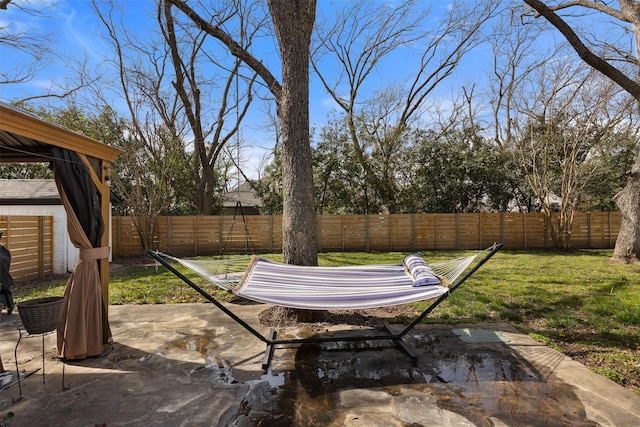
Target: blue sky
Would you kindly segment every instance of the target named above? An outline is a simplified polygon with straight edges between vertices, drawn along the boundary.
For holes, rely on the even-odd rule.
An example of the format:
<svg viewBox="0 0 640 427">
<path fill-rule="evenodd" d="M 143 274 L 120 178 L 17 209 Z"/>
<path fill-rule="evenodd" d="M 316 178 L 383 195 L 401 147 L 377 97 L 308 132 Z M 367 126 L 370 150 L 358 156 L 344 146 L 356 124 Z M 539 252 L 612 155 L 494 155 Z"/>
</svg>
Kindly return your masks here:
<svg viewBox="0 0 640 427">
<path fill-rule="evenodd" d="M 36 34 L 49 34 L 50 48 L 59 55 L 52 56 L 50 62 L 42 63 L 42 68 L 34 78 L 23 84 L 0 85 L 0 98 L 5 102 L 43 94 L 57 85 L 63 85 L 70 76 L 74 63 L 86 59 L 91 67 L 100 65 L 109 51 L 108 43 L 100 36 L 104 29 L 92 11 L 88 0 L 26 0 L 21 3 L 43 11 L 35 15 L 26 13 L 10 4 L 8 10 L 0 11 L 0 26 L 9 26 L 16 31 L 25 31 Z M 407 78 L 411 69 L 415 69 L 416 56 L 413 47 L 399 49 L 379 64 L 377 72 L 368 81 L 368 90 L 377 90 Z M 434 93 L 431 98 L 441 97 L 440 104 L 450 103 L 461 85 L 472 80 L 483 81 L 483 67 L 491 53 L 485 48 L 479 48 L 465 59 L 463 67 Z M 147 27 L 151 28 L 154 17 L 153 2 L 144 0 L 126 0 L 122 18 L 124 26 L 143 37 Z M 243 132 L 243 136 L 254 148 L 248 155 L 252 164 L 247 170 L 250 174 L 264 152 L 263 148 L 269 149 L 272 144 L 262 141 L 261 135 L 265 126 L 264 109 L 255 107 L 248 121 L 249 125 Z M 311 124 L 316 129 L 327 121 L 327 116 L 334 108 L 334 103 L 322 87 L 316 76 L 311 75 L 310 102 Z M 2 70 L 30 60 L 25 53 L 8 49 L 0 44 L 0 58 Z M 267 40 L 256 54 L 268 64 L 272 61 L 278 62 L 278 57 L 272 53 L 277 49 L 273 40 Z M 319 0 L 319 17 L 323 13 L 330 14 L 335 4 L 345 0 Z M 432 20 L 436 22 L 440 13 L 449 7 L 449 1 L 434 0 Z M 118 101 L 114 100 L 114 108 L 118 109 Z"/>
<path fill-rule="evenodd" d="M 85 58 L 93 65 L 99 64 L 108 50 L 108 45 L 101 37 L 103 28 L 92 11 L 88 0 L 24 0 L 20 3 L 43 12 L 34 15 L 21 11 L 10 3 L 7 10 L 0 11 L 0 26 L 8 26 L 17 31 L 25 31 L 35 34 L 47 34 L 51 42 L 50 46 L 60 57 L 52 57 L 34 79 L 21 84 L 0 85 L 0 99 L 7 101 L 44 94 L 50 88 L 65 82 L 70 76 L 70 69 L 74 61 L 80 61 Z M 127 0 L 123 21 L 124 25 L 136 32 L 148 25 L 153 25 L 153 2 L 144 0 Z M 311 84 L 314 123 L 324 122 L 327 113 L 332 109 L 333 105 L 324 92 L 316 78 L 312 75 Z M 403 58 L 397 58 L 402 55 L 399 51 L 388 63 L 394 65 L 379 69 L 377 86 L 381 87 L 403 74 L 395 65 L 399 62 L 405 62 Z M 6 48 L 0 43 L 0 60 L 4 69 L 13 64 L 29 61 L 31 59 L 26 53 Z M 334 2 L 319 0 L 319 7 L 330 13 Z M 447 3 L 436 1 L 436 9 L 446 7 Z M 262 57 L 267 61 L 270 59 L 268 54 Z M 265 49 L 274 49 L 275 45 Z"/>
</svg>

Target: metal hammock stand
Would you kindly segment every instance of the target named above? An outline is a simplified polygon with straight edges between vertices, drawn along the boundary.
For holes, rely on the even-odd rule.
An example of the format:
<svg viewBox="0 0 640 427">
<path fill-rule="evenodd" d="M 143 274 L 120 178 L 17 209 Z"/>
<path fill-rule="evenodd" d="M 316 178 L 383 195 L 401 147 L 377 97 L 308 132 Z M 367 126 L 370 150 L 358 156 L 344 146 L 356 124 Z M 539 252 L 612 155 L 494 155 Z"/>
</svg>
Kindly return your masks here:
<svg viewBox="0 0 640 427">
<path fill-rule="evenodd" d="M 469 278 L 483 265 L 502 247 L 502 243 L 496 243 L 485 250 L 485 255 L 451 284 L 448 291 L 439 297 L 399 333 L 393 333 L 389 325 L 385 325 L 385 333 L 376 335 L 366 335 L 335 337 L 319 337 L 284 339 L 278 339 L 276 329 L 271 329 L 267 337 L 263 335 L 183 274 L 172 266 L 160 253 L 149 251 L 149 255 L 200 294 L 206 299 L 266 345 L 262 367 L 266 372 L 270 365 L 273 352 L 275 346 L 312 343 L 327 343 L 388 340 L 392 342 L 409 356 L 415 366 L 418 357 L 407 347 L 402 339 L 408 333 L 426 317 L 463 283 Z"/>
</svg>

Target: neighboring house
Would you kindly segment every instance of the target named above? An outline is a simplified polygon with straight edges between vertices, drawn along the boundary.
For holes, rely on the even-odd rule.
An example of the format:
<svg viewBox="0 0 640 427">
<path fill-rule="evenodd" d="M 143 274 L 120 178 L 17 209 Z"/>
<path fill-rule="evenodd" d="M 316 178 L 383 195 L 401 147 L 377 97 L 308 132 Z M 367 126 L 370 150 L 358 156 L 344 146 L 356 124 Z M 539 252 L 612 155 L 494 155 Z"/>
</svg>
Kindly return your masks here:
<svg viewBox="0 0 640 427">
<path fill-rule="evenodd" d="M 261 200 L 258 198 L 248 182 L 244 182 L 233 190 L 226 193 L 223 200 L 223 215 L 235 215 L 237 203 L 239 200 L 243 213 L 246 215 L 259 215 L 260 213 Z M 239 216 L 240 211 L 236 212 Z"/>
<path fill-rule="evenodd" d="M 73 270 L 79 255 L 79 250 L 71 243 L 67 229 L 67 215 L 59 195 L 54 179 L 0 179 L 0 215 L 54 216 L 53 241 L 54 248 L 52 269 L 54 274 L 63 274 Z"/>
<path fill-rule="evenodd" d="M 562 202 L 562 198 L 552 193 L 547 196 L 547 201 L 553 212 L 554 211 L 559 211 Z"/>
<path fill-rule="evenodd" d="M 562 201 L 561 197 L 552 193 L 547 196 L 547 200 L 552 212 L 559 212 Z M 540 198 L 533 198 L 531 201 L 531 212 L 540 212 L 542 208 L 541 207 Z M 517 206 L 517 204 L 512 200 L 509 204 L 507 208 L 507 212 L 523 212 L 522 207 Z"/>
</svg>

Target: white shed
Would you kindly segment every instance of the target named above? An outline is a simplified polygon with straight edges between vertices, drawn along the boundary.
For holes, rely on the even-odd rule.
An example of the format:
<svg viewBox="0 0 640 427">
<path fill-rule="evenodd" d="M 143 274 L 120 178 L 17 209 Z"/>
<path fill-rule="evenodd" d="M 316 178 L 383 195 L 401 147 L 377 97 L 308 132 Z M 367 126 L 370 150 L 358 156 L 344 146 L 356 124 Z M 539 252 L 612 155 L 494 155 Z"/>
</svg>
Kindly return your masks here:
<svg viewBox="0 0 640 427">
<path fill-rule="evenodd" d="M 79 251 L 71 242 L 67 230 L 67 215 L 61 200 L 54 179 L 0 179 L 0 215 L 19 215 L 50 216 L 54 217 L 53 242 L 54 246 L 52 268 L 54 274 L 62 274 L 72 271 L 78 259 Z"/>
</svg>

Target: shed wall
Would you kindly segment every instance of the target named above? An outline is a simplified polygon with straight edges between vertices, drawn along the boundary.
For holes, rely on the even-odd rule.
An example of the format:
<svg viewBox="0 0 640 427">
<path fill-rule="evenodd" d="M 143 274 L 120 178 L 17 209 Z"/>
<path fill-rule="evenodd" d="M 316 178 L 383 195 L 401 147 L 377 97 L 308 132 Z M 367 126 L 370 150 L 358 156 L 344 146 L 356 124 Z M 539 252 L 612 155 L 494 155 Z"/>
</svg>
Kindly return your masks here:
<svg viewBox="0 0 640 427">
<path fill-rule="evenodd" d="M 53 216 L 53 253 L 52 268 L 53 274 L 63 274 L 72 271 L 78 259 L 79 254 L 79 250 L 73 246 L 69 238 L 67 230 L 67 216 L 64 207 L 61 205 L 8 205 L 0 206 L 0 216 Z"/>
</svg>

